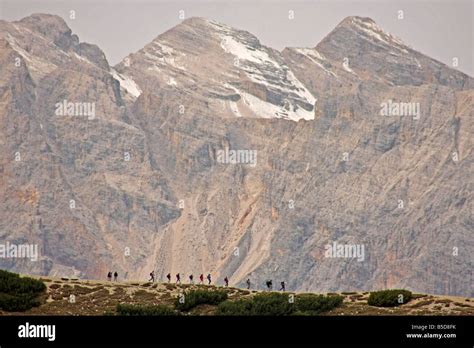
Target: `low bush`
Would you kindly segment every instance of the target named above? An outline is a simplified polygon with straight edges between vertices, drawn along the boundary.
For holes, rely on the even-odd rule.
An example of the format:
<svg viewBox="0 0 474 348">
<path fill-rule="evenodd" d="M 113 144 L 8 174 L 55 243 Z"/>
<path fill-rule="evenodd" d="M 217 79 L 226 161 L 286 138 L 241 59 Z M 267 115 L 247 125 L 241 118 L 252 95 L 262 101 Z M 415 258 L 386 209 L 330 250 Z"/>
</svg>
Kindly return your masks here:
<svg viewBox="0 0 474 348">
<path fill-rule="evenodd" d="M 32 278 L 26 277 L 20 277 L 18 274 L 2 270 L 0 270 L 0 293 L 14 294 L 23 293 L 31 293 L 33 294 L 40 293 L 46 289 L 45 284 L 41 281 Z"/>
<path fill-rule="evenodd" d="M 228 300 L 223 302 L 219 304 L 216 315 L 239 316 L 248 316 L 252 315 L 252 311 L 253 301 L 250 299 L 239 299 L 241 300 L 232 301 Z"/>
<path fill-rule="evenodd" d="M 262 293 L 255 295 L 252 299 L 252 315 L 260 315 L 267 316 L 265 315 L 275 316 L 290 315 L 294 310 L 294 303 L 292 303 L 288 294 L 278 293 Z"/>
<path fill-rule="evenodd" d="M 299 313 L 297 314 L 316 315 L 331 310 L 341 305 L 343 301 L 344 297 L 343 296 L 335 295 L 325 296 L 321 295 L 309 294 L 304 294 L 296 296 L 296 308 Z"/>
<path fill-rule="evenodd" d="M 39 297 L 46 289 L 45 284 L 41 281 L 31 278 L 25 277 L 21 277 L 17 274 L 2 270 L 0 270 L 0 309 L 7 311 L 24 311 L 40 305 Z"/>
<path fill-rule="evenodd" d="M 233 301 L 227 301 L 223 302 L 218 306 L 217 315 L 244 316 L 254 315 L 263 316 L 305 315 L 317 315 L 337 307 L 343 302 L 343 296 L 327 296 L 309 294 L 297 295 L 294 298 L 289 296 L 289 294 L 277 293 L 263 293 L 253 296 L 255 297 Z M 289 300 L 294 299 L 294 301 Z"/>
<path fill-rule="evenodd" d="M 40 305 L 39 299 L 33 298 L 28 294 L 23 294 L 13 295 L 2 293 L 0 293 L 0 309 L 10 312 L 21 311 L 25 311 L 32 308 Z"/>
<path fill-rule="evenodd" d="M 128 316 L 175 316 L 179 314 L 172 309 L 173 308 L 163 305 L 144 305 L 122 304 L 118 304 L 116 309 L 117 315 Z"/>
<path fill-rule="evenodd" d="M 389 290 L 384 290 L 373 292 L 371 292 L 368 298 L 368 304 L 372 306 L 381 307 L 392 307 L 401 305 L 406 303 L 410 301 L 412 297 L 412 293 L 410 291 L 401 289 L 393 289 Z"/>
<path fill-rule="evenodd" d="M 206 304 L 213 305 L 217 305 L 228 299 L 228 295 L 226 291 L 218 290 L 214 291 L 202 290 L 192 290 L 184 293 L 176 299 L 175 304 L 175 308 L 181 311 L 188 311 L 193 308 L 199 305 Z"/>
</svg>

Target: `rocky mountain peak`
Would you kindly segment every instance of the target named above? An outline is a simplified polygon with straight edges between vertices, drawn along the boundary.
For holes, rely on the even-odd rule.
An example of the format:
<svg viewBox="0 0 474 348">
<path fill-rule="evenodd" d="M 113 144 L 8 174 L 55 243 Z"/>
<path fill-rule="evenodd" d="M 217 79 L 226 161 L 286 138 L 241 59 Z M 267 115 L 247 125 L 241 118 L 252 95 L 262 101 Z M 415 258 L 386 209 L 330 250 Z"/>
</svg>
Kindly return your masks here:
<svg viewBox="0 0 474 348">
<path fill-rule="evenodd" d="M 382 29 L 374 20 L 368 17 L 350 16 L 342 20 L 321 42 L 318 46 L 327 42 L 333 42 L 337 44 L 341 44 L 340 49 L 349 53 L 352 46 L 346 47 L 342 46 L 350 41 L 354 43 L 355 46 L 366 49 L 368 46 L 375 47 L 379 50 L 390 50 L 405 54 L 409 53 L 410 47 L 408 46 L 400 39 Z"/>
<path fill-rule="evenodd" d="M 47 33 L 51 33 L 56 34 L 57 32 L 62 33 L 70 31 L 70 29 L 62 17 L 55 15 L 43 13 L 34 13 L 14 23 L 20 23 L 31 28 L 35 28 L 46 36 L 47 36 Z"/>
<path fill-rule="evenodd" d="M 471 83 L 468 76 L 445 65 L 415 50 L 395 36 L 385 31 L 370 18 L 364 17 L 352 16 L 346 18 L 339 23 L 315 48 L 320 54 L 326 57 L 336 66 L 341 66 L 359 80 L 368 79 L 392 85 L 420 85 L 434 82 L 462 89 Z"/>
<path fill-rule="evenodd" d="M 40 34 L 44 37 L 50 39 L 55 44 L 61 48 L 66 50 L 80 42 L 77 35 L 72 34 L 71 30 L 63 19 L 56 15 L 36 13 L 22 19 L 16 23 L 32 31 Z"/>
<path fill-rule="evenodd" d="M 156 38 L 142 49 L 127 58 L 115 68 L 123 76 L 128 76 L 140 86 L 152 84 L 153 88 L 170 88 L 196 95 L 209 104 L 209 108 L 222 117 L 238 117 L 281 118 L 294 120 L 314 118 L 314 109 L 316 100 L 286 64 L 280 52 L 264 45 L 253 35 L 246 31 L 237 29 L 217 22 L 197 17 L 193 17 L 184 21 Z"/>
<path fill-rule="evenodd" d="M 227 36 L 231 36 L 240 41 L 244 41 L 248 45 L 256 49 L 261 46 L 260 42 L 256 36 L 246 31 L 238 29 L 216 21 L 200 17 L 192 17 L 182 21 L 182 22 L 155 38 L 150 44 L 160 44 L 167 41 L 172 42 L 172 48 L 176 50 L 182 49 L 184 51 L 189 51 L 189 46 L 196 48 L 200 47 L 204 50 L 209 49 L 213 42 L 219 44 Z"/>
<path fill-rule="evenodd" d="M 387 32 L 378 25 L 375 21 L 368 17 L 351 16 L 344 19 L 340 24 L 340 25 L 355 31 L 360 38 L 368 39 L 372 40 L 378 44 L 382 45 L 386 45 L 393 48 L 397 48 L 405 51 L 410 48 L 402 40 L 391 34 Z M 335 30 L 336 30 L 340 27 L 338 25 Z"/>
<path fill-rule="evenodd" d="M 78 36 L 72 33 L 72 31 L 61 17 L 54 15 L 36 13 L 15 22 L 0 22 L 0 36 L 4 38 L 8 43 L 10 48 L 22 57 L 29 68 L 34 80 L 38 80 L 53 70 L 67 62 L 72 62 L 76 67 L 78 62 L 85 64 L 89 67 L 109 71 L 109 66 L 104 53 L 98 46 L 84 42 L 80 42 Z"/>
</svg>

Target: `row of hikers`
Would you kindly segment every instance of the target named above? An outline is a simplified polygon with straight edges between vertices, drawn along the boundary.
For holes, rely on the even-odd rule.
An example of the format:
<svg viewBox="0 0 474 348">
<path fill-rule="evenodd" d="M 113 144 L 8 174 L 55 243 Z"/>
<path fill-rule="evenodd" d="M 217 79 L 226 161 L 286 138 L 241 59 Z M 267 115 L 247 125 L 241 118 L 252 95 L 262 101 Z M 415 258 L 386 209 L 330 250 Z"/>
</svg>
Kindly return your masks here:
<svg viewBox="0 0 474 348">
<path fill-rule="evenodd" d="M 114 281 L 118 281 L 118 274 L 119 273 L 115 272 L 113 274 Z M 111 281 L 112 279 L 112 272 L 109 271 L 107 275 L 108 280 Z"/>
<path fill-rule="evenodd" d="M 272 290 L 273 289 L 273 285 L 272 280 L 268 280 L 267 279 L 266 284 L 268 290 Z M 151 282 L 155 282 L 155 273 L 153 270 L 150 274 L 150 279 L 147 281 Z M 181 277 L 180 273 L 177 273 L 175 277 L 176 277 L 176 284 L 181 284 Z M 204 284 L 204 274 L 199 275 L 199 284 Z M 208 282 L 208 285 L 211 285 L 212 281 L 212 279 L 211 274 L 208 274 L 206 278 Z M 192 273 L 188 278 L 189 278 L 189 282 L 190 284 L 194 284 L 194 277 Z M 251 283 L 250 278 L 246 280 L 247 289 L 251 289 Z M 281 285 L 280 290 L 281 291 L 285 291 L 285 282 L 283 281 L 279 284 Z M 170 273 L 169 272 L 166 276 L 168 283 L 170 283 L 172 277 Z M 225 286 L 228 287 L 229 285 L 229 281 L 228 277 L 225 277 L 224 280 Z"/>
<path fill-rule="evenodd" d="M 108 280 L 111 281 L 113 276 L 113 281 L 118 281 L 118 273 L 116 272 L 113 273 L 109 271 L 107 275 Z M 266 286 L 269 291 L 273 289 L 273 285 L 272 280 L 266 280 Z M 150 274 L 149 282 L 155 282 L 155 273 L 153 270 Z M 179 272 L 176 276 L 176 283 L 181 285 L 181 276 Z M 206 278 L 209 286 L 210 284 L 211 286 L 212 280 L 211 274 L 208 274 Z M 199 284 L 204 284 L 204 274 L 199 275 Z M 283 280 L 280 284 L 281 286 L 279 290 L 281 291 L 285 291 L 285 283 Z M 250 278 L 246 280 L 247 289 L 251 289 L 251 283 Z M 190 284 L 194 284 L 194 276 L 189 274 L 189 280 Z M 224 279 L 225 286 L 228 287 L 229 285 L 229 280 L 227 276 Z M 169 284 L 171 281 L 171 275 L 169 272 L 166 276 Z"/>
</svg>

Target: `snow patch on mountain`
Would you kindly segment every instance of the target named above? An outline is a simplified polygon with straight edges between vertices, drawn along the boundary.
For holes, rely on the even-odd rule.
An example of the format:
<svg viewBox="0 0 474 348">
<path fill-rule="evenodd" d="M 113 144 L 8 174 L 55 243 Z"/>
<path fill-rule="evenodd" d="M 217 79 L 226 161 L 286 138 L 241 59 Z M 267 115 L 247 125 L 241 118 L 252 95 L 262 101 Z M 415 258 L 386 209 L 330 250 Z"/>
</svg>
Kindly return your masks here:
<svg viewBox="0 0 474 348">
<path fill-rule="evenodd" d="M 112 69 L 111 68 L 111 73 L 115 80 L 116 79 L 120 84 L 121 88 L 131 95 L 136 98 L 138 98 L 142 92 L 138 85 L 129 77 L 125 75 L 121 74 L 119 74 L 116 70 Z"/>
<path fill-rule="evenodd" d="M 171 86 L 177 86 L 177 82 L 173 77 L 169 77 L 168 80 L 167 84 Z"/>
<path fill-rule="evenodd" d="M 234 115 L 238 117 L 242 117 L 242 115 L 239 110 L 238 106 L 236 102 L 231 101 L 229 104 L 230 108 Z"/>
<path fill-rule="evenodd" d="M 57 68 L 55 64 L 42 59 L 35 55 L 30 55 L 26 50 L 21 47 L 13 36 L 9 32 L 6 36 L 6 41 L 10 44 L 11 48 L 17 52 L 26 62 L 26 65 L 36 74 L 34 75 L 43 76 Z"/>
<path fill-rule="evenodd" d="M 93 63 L 86 58 L 81 56 L 74 52 L 74 56 L 78 59 L 88 64 L 93 65 L 94 65 Z"/>
<path fill-rule="evenodd" d="M 343 62 L 342 65 L 344 70 L 346 71 L 354 74 L 354 71 L 348 66 L 350 65 L 345 62 Z"/>
<path fill-rule="evenodd" d="M 281 108 L 276 105 L 266 102 L 250 94 L 245 92 L 240 92 L 244 102 L 255 115 L 259 117 L 266 118 L 283 117 L 288 115 L 281 114 Z"/>
<path fill-rule="evenodd" d="M 281 118 L 294 121 L 298 121 L 301 119 L 310 120 L 314 119 L 314 115 L 313 111 L 308 111 L 297 105 L 286 100 L 283 106 L 273 104 L 263 100 L 249 93 L 242 91 L 235 87 L 225 82 L 224 87 L 231 90 L 242 97 L 242 101 L 247 107 L 256 117 L 267 118 Z M 235 115 L 242 118 L 242 114 L 238 108 L 238 103 L 231 103 L 230 107 Z M 316 103 L 317 99 L 314 99 L 314 103 Z"/>
<path fill-rule="evenodd" d="M 175 52 L 173 48 L 163 43 L 158 41 L 154 41 L 153 44 L 159 50 L 164 54 L 168 55 L 172 55 Z"/>
<path fill-rule="evenodd" d="M 314 119 L 313 109 L 317 100 L 296 77 L 290 69 L 282 62 L 278 62 L 278 57 L 265 47 L 260 45 L 255 39 L 246 33 L 229 29 L 223 26 L 218 26 L 214 24 L 218 29 L 220 36 L 220 46 L 225 52 L 235 56 L 233 64 L 236 68 L 246 73 L 247 78 L 256 83 L 265 87 L 268 91 L 281 96 L 282 100 L 285 99 L 284 105 L 276 105 L 255 96 L 251 96 L 247 93 L 245 100 L 251 109 L 257 116 L 264 117 L 276 117 L 294 120 L 305 119 Z M 297 104 L 301 103 L 306 104 L 311 111 L 306 110 Z"/>
<path fill-rule="evenodd" d="M 298 53 L 304 56 L 312 62 L 322 69 L 328 74 L 332 76 L 337 78 L 337 75 L 333 72 L 327 69 L 320 61 L 324 61 L 325 59 L 321 54 L 314 49 L 302 48 L 295 48 L 294 50 Z"/>
<path fill-rule="evenodd" d="M 307 90 L 303 84 L 299 81 L 291 70 L 287 70 L 287 77 L 291 84 L 295 87 L 296 87 L 297 91 L 296 93 L 314 107 L 316 102 L 316 98 Z"/>
<path fill-rule="evenodd" d="M 177 51 L 171 47 L 162 42 L 155 40 L 149 45 L 143 51 L 146 58 L 152 63 L 158 66 L 162 66 L 166 65 L 179 70 L 184 71 L 186 70 L 184 66 L 180 65 L 182 58 L 186 56 L 184 53 Z"/>
<path fill-rule="evenodd" d="M 313 113 L 293 104 L 289 105 L 285 105 L 290 108 L 285 110 L 285 107 L 276 105 L 265 101 L 251 94 L 241 91 L 240 94 L 244 102 L 247 106 L 256 116 L 264 118 L 281 118 L 290 120 L 295 121 L 299 121 L 300 119 L 311 120 L 315 118 Z"/>
<path fill-rule="evenodd" d="M 279 64 L 272 59 L 270 57 L 266 51 L 262 50 L 252 49 L 248 46 L 241 42 L 236 40 L 231 36 L 227 35 L 222 38 L 221 42 L 221 46 L 225 52 L 232 54 L 239 59 L 250 61 L 259 64 L 270 64 L 278 68 Z"/>
<path fill-rule="evenodd" d="M 353 17 L 352 22 L 355 26 L 361 30 L 369 36 L 389 46 L 397 48 L 405 53 L 409 53 L 406 49 L 407 45 L 402 41 L 398 38 L 386 32 L 381 28 L 374 22 L 370 20 L 364 20 L 357 17 Z"/>
</svg>

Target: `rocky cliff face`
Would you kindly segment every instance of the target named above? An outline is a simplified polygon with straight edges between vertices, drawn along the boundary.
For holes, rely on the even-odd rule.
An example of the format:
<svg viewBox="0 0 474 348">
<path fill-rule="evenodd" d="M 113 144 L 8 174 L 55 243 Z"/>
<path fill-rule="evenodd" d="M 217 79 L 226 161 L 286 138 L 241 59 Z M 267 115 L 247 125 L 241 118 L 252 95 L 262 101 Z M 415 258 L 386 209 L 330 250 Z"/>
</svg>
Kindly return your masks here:
<svg viewBox="0 0 474 348">
<path fill-rule="evenodd" d="M 1 124 L 0 239 L 14 243 L 37 243 L 40 248 L 40 261 L 0 258 L 0 266 L 20 272 L 55 275 L 70 274 L 98 278 L 111 268 L 131 279 L 145 276 L 154 268 L 158 274 L 212 272 L 216 279 L 228 276 L 233 284 L 242 285 L 248 277 L 260 287 L 266 279 L 286 281 L 290 289 L 304 291 L 368 290 L 389 287 L 404 287 L 423 292 L 472 296 L 473 205 L 473 79 L 413 50 L 366 18 L 348 17 L 314 48 L 288 48 L 280 52 L 264 46 L 252 34 L 200 18 L 187 19 L 111 69 L 100 48 L 81 42 L 57 16 L 34 15 L 17 22 L 0 22 L 0 108 Z M 328 245 L 352 246 L 360 253 L 328 255 Z M 68 103 L 82 103 L 76 109 Z"/>
</svg>

